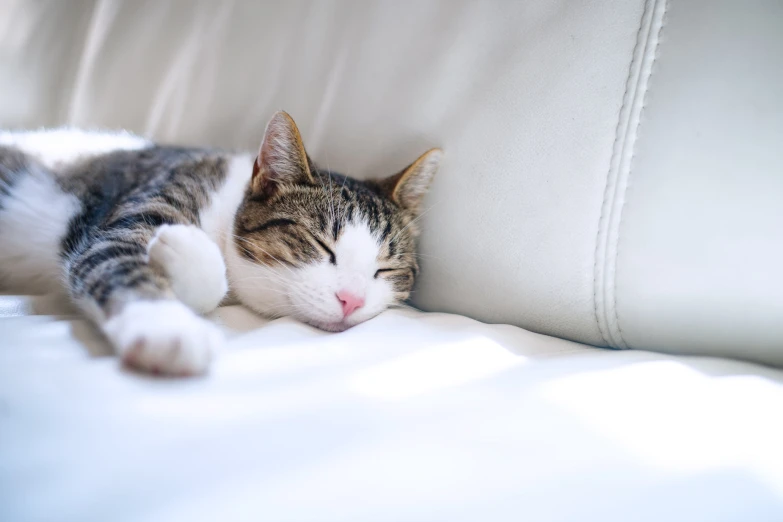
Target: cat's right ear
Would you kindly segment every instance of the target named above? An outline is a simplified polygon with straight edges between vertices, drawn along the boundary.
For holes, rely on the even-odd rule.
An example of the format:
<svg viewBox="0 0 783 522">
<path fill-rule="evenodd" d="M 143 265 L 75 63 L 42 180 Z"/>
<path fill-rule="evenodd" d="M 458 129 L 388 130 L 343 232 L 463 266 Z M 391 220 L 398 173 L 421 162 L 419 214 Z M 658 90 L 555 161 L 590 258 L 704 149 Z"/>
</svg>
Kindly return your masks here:
<svg viewBox="0 0 783 522">
<path fill-rule="evenodd" d="M 270 196 L 283 185 L 290 184 L 313 184 L 314 182 L 310 168 L 310 162 L 306 152 L 298 129 L 293 119 L 285 111 L 278 111 L 271 119 L 267 125 L 263 141 L 260 147 L 258 155 L 254 163 L 251 184 L 251 191 L 257 196 Z"/>
</svg>

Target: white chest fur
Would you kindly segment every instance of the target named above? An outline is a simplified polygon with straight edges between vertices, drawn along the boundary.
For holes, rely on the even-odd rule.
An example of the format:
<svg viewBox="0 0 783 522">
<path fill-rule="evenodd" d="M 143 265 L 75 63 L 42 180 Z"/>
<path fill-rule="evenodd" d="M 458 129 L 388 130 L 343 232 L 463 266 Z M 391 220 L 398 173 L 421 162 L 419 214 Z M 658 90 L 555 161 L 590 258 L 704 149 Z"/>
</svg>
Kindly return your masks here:
<svg viewBox="0 0 783 522">
<path fill-rule="evenodd" d="M 217 244 L 225 258 L 227 245 L 233 234 L 233 222 L 238 208 L 242 201 L 245 189 L 251 177 L 254 158 L 250 154 L 233 155 L 229 160 L 225 182 L 212 197 L 209 203 L 200 213 L 201 228 L 211 240 Z"/>
</svg>

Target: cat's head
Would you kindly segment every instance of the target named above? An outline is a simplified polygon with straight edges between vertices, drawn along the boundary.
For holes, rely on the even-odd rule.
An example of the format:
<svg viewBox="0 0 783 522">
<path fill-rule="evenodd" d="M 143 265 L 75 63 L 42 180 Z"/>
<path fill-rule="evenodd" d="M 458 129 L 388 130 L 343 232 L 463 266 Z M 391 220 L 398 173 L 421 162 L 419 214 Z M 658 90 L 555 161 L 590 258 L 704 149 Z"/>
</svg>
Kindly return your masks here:
<svg viewBox="0 0 783 522">
<path fill-rule="evenodd" d="M 414 240 L 418 234 L 417 222 L 423 198 L 438 167 L 442 155 L 439 149 L 430 150 L 401 172 L 382 179 L 361 181 L 318 168 L 307 155 L 295 123 L 287 113 L 279 112 L 269 122 L 253 171 L 252 177 L 234 222 L 233 261 L 229 263 L 229 276 L 234 293 L 246 305 L 267 317 L 292 316 L 324 330 L 341 331 L 369 319 L 408 298 L 418 271 Z"/>
</svg>

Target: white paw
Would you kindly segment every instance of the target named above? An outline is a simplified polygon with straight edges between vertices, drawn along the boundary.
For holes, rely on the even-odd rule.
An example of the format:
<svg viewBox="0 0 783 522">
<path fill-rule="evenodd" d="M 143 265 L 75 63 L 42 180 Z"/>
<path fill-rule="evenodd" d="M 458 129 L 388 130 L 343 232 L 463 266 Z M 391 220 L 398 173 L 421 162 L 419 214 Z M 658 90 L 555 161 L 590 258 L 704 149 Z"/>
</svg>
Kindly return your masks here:
<svg viewBox="0 0 783 522">
<path fill-rule="evenodd" d="M 178 301 L 140 301 L 128 304 L 120 313 L 105 323 L 103 328 L 124 364 L 142 371 L 170 375 L 195 375 L 205 373 L 213 356 L 223 343 L 223 335 L 217 326 L 198 316 Z"/>
<path fill-rule="evenodd" d="M 198 227 L 191 225 L 162 225 L 148 245 L 150 263 L 161 268 L 170 281 L 173 291 L 179 300 L 198 313 L 206 313 L 215 309 L 226 294 L 228 287 L 225 264 L 218 246 Z"/>
</svg>

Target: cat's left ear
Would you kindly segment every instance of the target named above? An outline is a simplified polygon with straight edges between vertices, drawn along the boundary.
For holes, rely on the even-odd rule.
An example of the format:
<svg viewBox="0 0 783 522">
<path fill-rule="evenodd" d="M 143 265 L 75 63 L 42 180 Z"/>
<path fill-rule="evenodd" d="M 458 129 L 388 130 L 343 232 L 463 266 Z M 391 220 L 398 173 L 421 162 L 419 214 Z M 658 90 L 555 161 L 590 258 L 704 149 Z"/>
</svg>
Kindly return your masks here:
<svg viewBox="0 0 783 522">
<path fill-rule="evenodd" d="M 251 184 L 251 189 L 255 194 L 268 196 L 274 193 L 281 185 L 290 184 L 310 184 L 314 183 L 310 167 L 310 161 L 304 147 L 300 133 L 293 119 L 285 111 L 278 111 L 272 118 L 267 125 L 264 138 L 259 150 L 259 154 L 254 163 Z"/>
<path fill-rule="evenodd" d="M 379 181 L 379 185 L 384 193 L 395 203 L 401 207 L 415 214 L 419 213 L 422 202 L 439 167 L 443 154 L 441 149 L 435 148 L 426 152 L 414 162 L 399 173 Z"/>
</svg>

